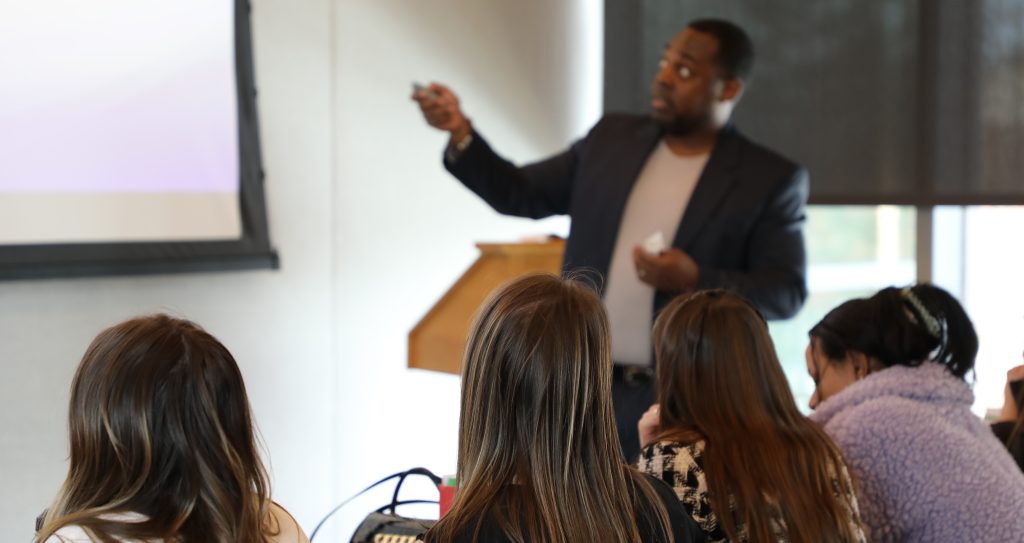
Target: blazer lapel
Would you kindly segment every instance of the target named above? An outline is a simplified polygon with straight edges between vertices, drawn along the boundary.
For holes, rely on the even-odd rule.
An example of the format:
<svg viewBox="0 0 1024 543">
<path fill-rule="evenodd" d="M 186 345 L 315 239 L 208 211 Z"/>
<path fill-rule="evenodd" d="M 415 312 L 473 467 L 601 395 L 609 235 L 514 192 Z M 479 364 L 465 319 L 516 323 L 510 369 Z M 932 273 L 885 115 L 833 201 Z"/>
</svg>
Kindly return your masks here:
<svg viewBox="0 0 1024 543">
<path fill-rule="evenodd" d="M 690 245 L 697 237 L 701 230 L 715 213 L 728 194 L 733 190 L 737 179 L 734 169 L 739 157 L 739 140 L 733 128 L 729 125 L 721 130 L 716 143 L 687 205 L 672 245 L 688 251 Z"/>
<path fill-rule="evenodd" d="M 612 161 L 604 176 L 605 179 L 623 181 L 610 187 L 608 197 L 605 201 L 611 205 L 607 211 L 615 219 L 614 223 L 616 235 L 630 194 L 641 172 L 654 148 L 660 141 L 662 136 L 660 127 L 653 121 L 642 125 L 632 137 L 616 141 L 616 148 L 612 152 L 622 159 Z"/>
<path fill-rule="evenodd" d="M 643 124 L 627 137 L 617 139 L 609 144 L 607 152 L 613 154 L 615 160 L 609 160 L 601 176 L 602 183 L 598 184 L 589 196 L 595 204 L 593 212 L 602 219 L 593 223 L 602 227 L 588 233 L 588 239 L 592 240 L 590 254 L 595 255 L 592 263 L 602 275 L 607 276 L 608 271 L 620 228 L 623 214 L 632 190 L 653 149 L 660 142 L 662 134 L 660 127 L 652 121 Z"/>
</svg>

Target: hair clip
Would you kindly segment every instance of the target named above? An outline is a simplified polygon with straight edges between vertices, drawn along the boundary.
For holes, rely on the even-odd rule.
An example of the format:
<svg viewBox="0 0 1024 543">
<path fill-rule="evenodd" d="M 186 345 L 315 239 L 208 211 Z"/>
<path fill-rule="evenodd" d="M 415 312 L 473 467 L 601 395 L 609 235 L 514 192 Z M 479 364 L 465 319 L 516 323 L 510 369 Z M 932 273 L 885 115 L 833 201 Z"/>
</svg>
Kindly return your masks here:
<svg viewBox="0 0 1024 543">
<path fill-rule="evenodd" d="M 912 320 L 917 323 L 917 318 L 913 317 L 915 313 L 920 317 L 928 333 L 935 338 L 941 340 L 942 336 L 941 326 L 938 320 L 930 313 L 922 302 L 913 292 L 911 287 L 905 287 L 900 291 L 902 299 L 909 304 L 913 310 L 910 315 Z"/>
</svg>

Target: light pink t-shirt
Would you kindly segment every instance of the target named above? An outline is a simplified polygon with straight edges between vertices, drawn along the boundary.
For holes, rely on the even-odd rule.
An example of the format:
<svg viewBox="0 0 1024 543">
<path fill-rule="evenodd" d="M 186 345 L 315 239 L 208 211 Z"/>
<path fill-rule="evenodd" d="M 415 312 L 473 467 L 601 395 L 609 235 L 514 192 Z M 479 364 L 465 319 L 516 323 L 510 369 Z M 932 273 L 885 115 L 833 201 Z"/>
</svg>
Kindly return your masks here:
<svg viewBox="0 0 1024 543">
<path fill-rule="evenodd" d="M 655 289 L 638 278 L 632 255 L 634 246 L 642 245 L 645 239 L 660 232 L 666 244 L 671 245 L 691 196 L 709 158 L 709 154 L 693 156 L 676 156 L 663 140 L 651 154 L 633 186 L 624 210 L 610 264 L 604 298 L 611 334 L 612 357 L 615 363 L 650 367 L 652 349 L 651 338 L 652 314 Z"/>
<path fill-rule="evenodd" d="M 310 543 L 307 536 L 292 516 L 285 510 L 275 503 L 271 503 L 270 511 L 279 526 L 280 533 L 271 540 L 275 543 Z M 79 525 L 68 525 L 60 529 L 53 535 L 48 538 L 44 543 L 94 543 L 95 541 Z M 122 520 L 126 522 L 138 522 L 146 519 L 143 515 L 136 513 L 127 513 L 106 517 L 112 520 Z M 134 540 L 124 540 L 124 543 L 162 543 L 163 539 L 140 541 Z"/>
</svg>

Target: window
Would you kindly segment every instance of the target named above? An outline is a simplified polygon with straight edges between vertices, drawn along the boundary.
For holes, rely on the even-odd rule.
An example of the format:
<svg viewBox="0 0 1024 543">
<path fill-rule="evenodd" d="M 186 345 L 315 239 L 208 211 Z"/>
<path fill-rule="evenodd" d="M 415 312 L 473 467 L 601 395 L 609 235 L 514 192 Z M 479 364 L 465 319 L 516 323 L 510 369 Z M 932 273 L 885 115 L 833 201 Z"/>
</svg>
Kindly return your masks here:
<svg viewBox="0 0 1024 543">
<path fill-rule="evenodd" d="M 915 229 L 916 213 L 914 207 L 880 206 L 809 206 L 805 232 L 807 244 L 809 297 L 802 311 L 793 319 L 771 323 L 770 328 L 781 361 L 799 406 L 806 410 L 813 388 L 813 383 L 807 373 L 804 358 L 808 330 L 831 309 L 848 299 L 869 295 L 886 286 L 908 284 L 915 281 L 917 267 L 915 263 Z"/>
<path fill-rule="evenodd" d="M 982 416 L 987 409 L 999 409 L 1002 404 L 1006 370 L 1024 362 L 1021 357 L 1024 343 L 1024 251 L 1020 250 L 1019 236 L 1024 232 L 1024 206 L 983 206 L 953 207 L 936 207 L 934 222 L 934 282 L 958 296 L 975 326 L 980 345 L 975 371 L 975 412 Z"/>
</svg>

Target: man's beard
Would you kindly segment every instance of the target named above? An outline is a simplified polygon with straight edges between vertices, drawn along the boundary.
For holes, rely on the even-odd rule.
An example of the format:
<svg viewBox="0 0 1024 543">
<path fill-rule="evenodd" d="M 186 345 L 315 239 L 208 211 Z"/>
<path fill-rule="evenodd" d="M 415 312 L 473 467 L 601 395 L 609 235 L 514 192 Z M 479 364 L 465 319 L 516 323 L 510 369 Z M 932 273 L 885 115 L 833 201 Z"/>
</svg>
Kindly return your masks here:
<svg viewBox="0 0 1024 543">
<path fill-rule="evenodd" d="M 688 136 L 698 131 L 702 126 L 706 124 L 706 119 L 700 117 L 675 115 L 670 118 L 663 118 L 656 116 L 654 118 L 665 134 L 676 136 Z"/>
</svg>

